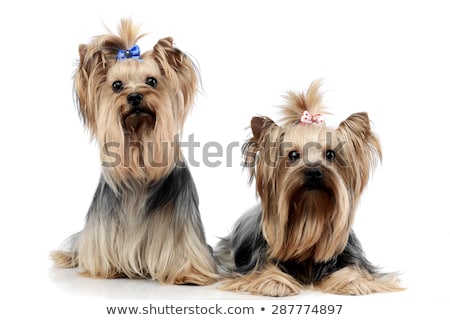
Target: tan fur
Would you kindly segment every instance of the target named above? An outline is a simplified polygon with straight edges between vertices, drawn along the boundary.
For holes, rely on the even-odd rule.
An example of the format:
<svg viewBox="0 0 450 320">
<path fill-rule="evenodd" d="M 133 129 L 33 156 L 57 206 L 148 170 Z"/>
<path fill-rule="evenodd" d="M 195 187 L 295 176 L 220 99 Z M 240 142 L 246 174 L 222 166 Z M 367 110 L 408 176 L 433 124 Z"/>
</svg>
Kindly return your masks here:
<svg viewBox="0 0 450 320">
<path fill-rule="evenodd" d="M 260 257 L 266 264 L 246 275 L 233 275 L 233 279 L 227 280 L 224 287 L 229 290 L 245 291 L 257 294 L 276 296 L 290 295 L 299 292 L 302 285 L 298 280 L 274 266 L 276 262 L 285 262 L 290 266 L 300 265 L 305 261 L 316 263 L 326 263 L 343 252 L 347 245 L 354 219 L 355 211 L 362 192 L 368 182 L 371 172 L 382 156 L 380 143 L 371 130 L 368 115 L 364 112 L 352 114 L 336 128 L 328 127 L 324 124 L 300 124 L 299 120 L 304 110 L 312 114 L 326 114 L 320 91 L 320 81 L 314 81 L 306 92 L 298 93 L 291 91 L 286 95 L 281 127 L 267 117 L 254 117 L 251 122 L 253 137 L 248 140 L 244 147 L 245 163 L 249 170 L 251 180 L 256 179 L 256 189 L 261 201 L 261 228 L 264 239 L 267 243 L 266 257 Z M 327 292 L 346 294 L 363 294 L 399 290 L 398 282 L 392 278 L 372 275 L 368 272 L 345 267 L 323 280 L 317 288 Z M 306 173 L 310 167 L 320 168 L 322 176 L 321 180 L 322 187 L 315 190 L 305 189 Z M 326 152 L 335 148 L 337 151 L 335 160 L 326 159 Z M 292 161 L 288 158 L 291 151 L 300 154 L 299 160 Z M 302 278 L 302 274 L 295 274 L 295 267 L 291 268 L 296 277 Z"/>
<path fill-rule="evenodd" d="M 55 265 L 56 266 L 60 268 L 73 268 L 78 266 L 77 258 L 76 257 L 74 253 L 70 253 L 65 251 L 58 250 L 50 253 L 50 258 L 54 261 Z"/>
<path fill-rule="evenodd" d="M 79 267 L 83 276 L 112 279 L 117 278 L 145 278 L 157 280 L 166 284 L 182 284 L 186 283 L 201 285 L 211 284 L 216 281 L 215 264 L 207 249 L 196 236 L 189 232 L 188 226 L 176 229 L 173 233 L 174 226 L 171 220 L 170 207 L 167 211 L 156 214 L 154 219 L 150 219 L 141 224 L 137 216 L 125 215 L 123 223 L 115 225 L 116 230 L 112 232 L 106 232 L 106 226 L 99 228 L 95 225 L 88 224 L 80 234 L 76 244 L 77 252 L 56 251 L 52 252 L 51 256 L 57 267 L 68 268 Z M 139 207 L 129 212 L 140 212 Z"/>
<path fill-rule="evenodd" d="M 319 91 L 320 81 L 314 81 L 307 92 L 298 94 L 289 91 L 284 108 L 283 128 L 268 118 L 253 118 L 252 123 L 253 138 L 247 142 L 246 162 L 250 170 L 250 178 L 256 177 L 256 186 L 263 208 L 263 234 L 269 245 L 270 257 L 284 260 L 293 258 L 303 260 L 312 257 L 317 261 L 326 261 L 343 250 L 354 219 L 354 208 L 344 207 L 332 209 L 330 204 L 320 202 L 310 207 L 306 201 L 301 208 L 295 208 L 301 215 L 291 215 L 291 193 L 303 178 L 302 165 L 290 166 L 286 157 L 291 150 L 304 151 L 303 147 L 310 142 L 317 142 L 323 149 L 308 148 L 308 158 L 310 162 L 325 161 L 323 157 L 325 150 L 338 145 L 341 141 L 345 142 L 342 149 L 343 157 L 351 161 L 342 165 L 330 164 L 327 173 L 333 177 L 329 182 L 335 192 L 340 198 L 338 202 L 344 205 L 348 204 L 350 200 L 346 191 L 349 184 L 357 192 L 351 201 L 357 202 L 363 189 L 367 183 L 371 171 L 381 154 L 381 149 L 377 138 L 371 133 L 369 120 L 366 113 L 357 113 L 342 122 L 336 130 L 330 127 L 313 125 L 303 126 L 297 123 L 304 109 L 312 113 L 324 113 L 325 111 Z M 256 155 L 259 151 L 259 161 L 256 160 Z M 327 135 L 332 138 L 327 142 Z M 310 208 L 316 210 L 309 213 Z"/>
<path fill-rule="evenodd" d="M 277 266 L 268 264 L 264 266 L 264 268 L 260 270 L 254 271 L 246 275 L 237 275 L 233 278 L 227 279 L 222 282 L 220 288 L 224 290 L 240 292 L 248 292 L 253 294 L 277 297 L 289 296 L 297 294 L 301 291 L 302 287 L 293 277 L 283 272 Z"/>
<path fill-rule="evenodd" d="M 288 91 L 284 97 L 285 103 L 281 106 L 283 115 L 280 122 L 283 126 L 299 123 L 300 116 L 305 110 L 313 114 L 320 114 L 324 115 L 329 113 L 323 103 L 322 95 L 320 92 L 320 88 L 323 80 L 314 80 L 306 92 L 302 92 Z"/>
<path fill-rule="evenodd" d="M 365 295 L 373 293 L 390 292 L 405 290 L 399 286 L 399 281 L 395 276 L 391 274 L 384 277 L 375 277 L 367 272 L 350 267 L 346 267 L 335 272 L 315 287 L 327 293 L 330 293 L 348 295 Z"/>
<path fill-rule="evenodd" d="M 255 169 L 260 173 L 256 175 L 257 190 L 262 200 L 263 210 L 263 234 L 269 244 L 270 252 L 270 257 L 284 260 L 293 258 L 303 260 L 312 256 L 317 261 L 325 261 L 343 250 L 347 241 L 347 236 L 353 220 L 353 215 L 347 216 L 340 212 L 350 212 L 348 207 L 335 208 L 335 213 L 330 215 L 332 203 L 317 203 L 311 206 L 305 201 L 302 207 L 294 208 L 302 215 L 291 215 L 291 200 L 292 194 L 299 182 L 304 179 L 301 167 L 289 165 L 285 159 L 288 153 L 295 149 L 299 149 L 309 141 L 319 141 L 325 145 L 325 134 L 329 128 L 319 127 L 301 128 L 303 132 L 299 132 L 299 126 L 295 126 L 285 129 L 273 124 L 261 138 L 258 143 L 260 145 L 259 154 L 260 160 Z M 347 204 L 349 201 L 347 192 L 342 192 L 345 188 L 345 182 L 330 169 L 328 173 L 334 177 L 329 180 L 340 199 L 340 203 Z M 315 155 L 318 159 L 313 159 L 314 154 L 309 154 L 310 160 L 322 160 L 322 150 Z M 286 144 L 282 145 L 280 138 L 284 134 L 284 141 L 292 142 L 291 145 Z M 269 143 L 273 144 L 271 148 L 263 147 Z M 334 230 L 334 234 L 330 234 L 329 230 Z M 313 197 L 310 201 L 314 201 Z"/>
<path fill-rule="evenodd" d="M 189 58 L 179 50 L 173 47 L 173 39 L 169 37 L 159 40 L 152 51 L 143 52 L 140 60 L 128 59 L 118 62 L 116 58 L 117 50 L 129 48 L 145 35 L 139 35 L 139 28 L 128 19 L 123 19 L 119 28 L 119 35 L 107 34 L 95 37 L 89 44 L 79 46 L 80 62 L 74 79 L 80 114 L 101 148 L 101 160 L 105 163 L 114 162 L 109 151 L 120 154 L 120 158 L 129 160 L 128 163 L 121 162 L 118 166 L 104 167 L 111 179 L 128 184 L 130 177 L 140 179 L 144 184 L 160 178 L 172 170 L 175 162 L 181 158 L 178 146 L 172 144 L 179 133 L 190 110 L 197 90 L 197 78 L 194 66 Z M 159 114 L 153 130 L 143 130 L 137 135 L 132 130 L 125 133 L 118 119 L 128 111 L 127 94 L 138 90 L 143 93 L 148 100 L 143 102 L 154 112 Z M 140 84 L 149 75 L 158 77 L 158 94 L 150 94 L 154 89 Z M 111 86 L 114 81 L 119 79 L 126 82 L 127 86 L 120 95 L 111 94 Z M 153 141 L 152 147 L 146 142 Z"/>
<path fill-rule="evenodd" d="M 100 210 L 96 208 L 94 202 L 83 230 L 73 238 L 70 251 L 56 251 L 52 255 L 56 265 L 62 267 L 78 267 L 83 275 L 104 278 L 149 278 L 170 284 L 209 284 L 217 280 L 215 264 L 206 244 L 200 219 L 188 216 L 198 208 L 190 208 L 191 203 L 167 205 L 152 212 L 146 212 L 148 190 L 153 184 L 166 178 L 183 159 L 179 144 L 179 138 L 186 118 L 192 107 L 199 82 L 195 66 L 188 56 L 173 46 L 173 39 L 169 37 L 161 39 L 154 45 L 153 50 L 142 52 L 139 59 L 117 60 L 118 50 L 125 50 L 133 46 L 144 35 L 139 33 L 139 26 L 132 23 L 131 19 L 123 19 L 120 24 L 118 34 L 109 33 L 95 37 L 87 44 L 79 45 L 80 62 L 74 78 L 75 90 L 80 116 L 99 146 L 102 165 L 102 177 L 115 194 L 111 198 L 120 200 L 115 208 L 109 208 L 115 204 L 102 202 Z M 133 107 L 127 99 L 132 92 L 142 94 L 143 100 L 139 106 L 148 112 L 137 115 L 128 116 Z M 123 81 L 123 90 L 113 91 L 112 84 L 118 80 Z M 145 83 L 149 76 L 157 79 L 157 88 Z M 186 217 L 186 221 L 179 221 L 179 216 Z M 192 197 L 185 200 L 195 202 Z"/>
<path fill-rule="evenodd" d="M 192 284 L 211 284 L 216 277 L 214 273 L 214 262 L 204 246 L 201 246 L 197 238 L 193 237 L 187 230 L 179 229 L 177 233 L 171 232 L 174 228 L 169 211 L 155 215 L 154 219 L 149 219 L 142 224 L 139 218 L 128 215 L 123 218 L 127 220 L 112 233 L 102 232 L 105 228 L 86 230 L 79 238 L 77 247 L 79 251 L 77 259 L 82 270 L 86 270 L 90 276 L 102 278 L 115 278 L 118 273 L 130 278 L 149 278 L 157 280 L 163 283 L 176 284 L 182 283 L 182 279 Z"/>
</svg>

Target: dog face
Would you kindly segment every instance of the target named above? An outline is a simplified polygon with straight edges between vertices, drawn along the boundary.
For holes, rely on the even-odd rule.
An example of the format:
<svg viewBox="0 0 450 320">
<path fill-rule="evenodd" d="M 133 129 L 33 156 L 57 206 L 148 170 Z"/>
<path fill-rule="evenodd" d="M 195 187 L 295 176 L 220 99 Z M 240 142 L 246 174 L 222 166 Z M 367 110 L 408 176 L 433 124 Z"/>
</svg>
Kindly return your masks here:
<svg viewBox="0 0 450 320">
<path fill-rule="evenodd" d="M 323 125 L 303 124 L 299 119 L 305 110 L 298 102 L 295 120 L 291 118 L 292 114 L 288 114 L 282 126 L 275 124 L 271 119 L 256 117 L 252 119 L 251 125 L 253 136 L 244 147 L 246 161 L 251 177 L 256 179 L 256 185 L 263 209 L 262 222 L 262 232 L 268 244 L 270 257 L 282 261 L 303 261 L 311 258 L 316 262 L 324 262 L 343 251 L 347 242 L 353 221 L 355 208 L 361 193 L 367 183 L 370 172 L 377 159 L 382 156 L 378 141 L 371 131 L 369 119 L 366 113 L 354 113 L 335 129 Z M 288 101 L 294 101 L 296 97 L 289 97 Z M 312 94 L 311 99 L 318 99 Z"/>
<path fill-rule="evenodd" d="M 140 181 L 146 183 L 159 179 L 172 170 L 180 156 L 177 136 L 181 131 L 187 115 L 191 108 L 197 88 L 197 75 L 193 62 L 181 51 L 173 46 L 173 41 L 170 37 L 159 40 L 152 50 L 141 54 L 135 43 L 143 36 L 138 34 L 138 28 L 128 20 L 123 20 L 119 29 L 119 35 L 109 34 L 96 37 L 88 44 L 79 45 L 80 62 L 75 77 L 75 91 L 80 114 L 84 122 L 101 147 L 101 158 L 105 175 L 115 182 Z"/>
<path fill-rule="evenodd" d="M 101 101 L 105 101 L 104 106 L 101 106 L 102 112 L 111 114 L 112 120 L 105 117 L 99 117 L 106 121 L 101 125 L 105 127 L 116 119 L 117 130 L 121 130 L 125 134 L 129 134 L 134 135 L 137 140 L 155 129 L 157 109 L 158 114 L 162 116 L 161 107 L 171 105 L 169 94 L 160 73 L 159 69 L 154 60 L 142 61 L 127 60 L 120 63 L 115 64 L 108 72 L 106 80 L 101 90 Z M 174 120 L 175 116 L 171 114 L 169 118 Z"/>
</svg>

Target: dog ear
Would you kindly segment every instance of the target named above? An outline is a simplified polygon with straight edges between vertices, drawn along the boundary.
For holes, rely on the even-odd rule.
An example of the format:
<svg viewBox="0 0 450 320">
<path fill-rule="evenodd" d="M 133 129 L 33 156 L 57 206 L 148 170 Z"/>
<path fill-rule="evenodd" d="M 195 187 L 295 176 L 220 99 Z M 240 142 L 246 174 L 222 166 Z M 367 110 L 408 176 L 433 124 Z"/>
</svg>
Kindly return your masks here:
<svg viewBox="0 0 450 320">
<path fill-rule="evenodd" d="M 242 150 L 244 157 L 244 167 L 248 168 L 249 174 L 249 183 L 253 180 L 255 176 L 255 170 L 257 163 L 257 155 L 261 150 L 262 147 L 268 142 L 273 142 L 272 138 L 276 140 L 280 137 L 280 133 L 283 129 L 277 125 L 276 125 L 274 121 L 267 117 L 253 117 L 251 121 L 251 128 L 253 136 L 244 143 Z"/>
<path fill-rule="evenodd" d="M 88 86 L 89 70 L 92 68 L 86 68 L 85 64 L 87 51 L 87 45 L 81 43 L 78 48 L 79 54 L 79 65 L 78 69 L 75 74 L 74 79 L 74 86 L 75 94 L 77 102 L 79 114 L 85 124 L 90 122 L 92 120 L 93 122 L 93 116 L 87 108 L 86 105 L 87 96 L 88 92 L 87 87 Z"/>
<path fill-rule="evenodd" d="M 341 122 L 339 126 L 339 130 L 346 132 L 348 134 L 355 135 L 361 137 L 366 136 L 371 130 L 370 125 L 370 121 L 367 112 L 358 112 L 360 113 L 355 113 L 350 116 L 345 120 Z"/>
<path fill-rule="evenodd" d="M 380 142 L 371 129 L 371 124 L 367 112 L 354 113 L 341 123 L 336 131 L 343 145 L 342 151 L 344 155 L 345 160 L 350 162 L 347 168 L 350 170 L 348 179 L 354 181 L 354 187 L 357 192 L 361 192 L 367 183 L 370 174 L 378 161 L 382 159 L 382 154 Z"/>
<path fill-rule="evenodd" d="M 277 126 L 274 121 L 267 117 L 253 117 L 251 121 L 251 127 L 254 139 L 254 140 L 258 141 L 261 137 L 265 133 L 267 129 L 273 126 Z"/>
<path fill-rule="evenodd" d="M 82 60 L 83 62 L 85 59 L 85 58 L 87 51 L 87 45 L 83 44 L 80 44 L 78 48 L 79 55 L 80 61 L 80 65 Z"/>
<path fill-rule="evenodd" d="M 192 60 L 187 55 L 177 48 L 173 46 L 173 38 L 167 37 L 158 41 L 154 47 L 152 53 L 153 57 L 159 66 L 161 73 L 171 81 L 173 86 L 181 91 L 185 109 L 187 110 L 192 104 L 197 90 L 198 82 L 198 74 L 196 70 L 197 69 Z"/>
<path fill-rule="evenodd" d="M 171 69 L 177 72 L 182 64 L 182 55 L 183 55 L 181 51 L 173 47 L 173 37 L 167 37 L 159 40 L 153 48 L 153 53 L 154 57 L 161 69 L 161 72 L 165 75 L 170 74 Z"/>
<path fill-rule="evenodd" d="M 356 149 L 364 147 L 364 150 L 368 148 L 376 154 L 380 159 L 382 158 L 381 147 L 378 139 L 372 131 L 371 128 L 371 123 L 368 114 L 365 112 L 358 112 L 360 113 L 355 113 L 350 116 L 345 120 L 341 122 L 337 130 L 345 141 L 351 141 Z"/>
<path fill-rule="evenodd" d="M 74 87 L 79 113 L 84 123 L 93 130 L 95 130 L 95 120 L 96 98 L 101 85 L 105 80 L 109 65 L 115 60 L 115 54 L 109 50 L 103 50 L 95 43 L 89 44 L 80 44 L 78 48 L 79 54 L 79 64 L 74 77 Z"/>
</svg>

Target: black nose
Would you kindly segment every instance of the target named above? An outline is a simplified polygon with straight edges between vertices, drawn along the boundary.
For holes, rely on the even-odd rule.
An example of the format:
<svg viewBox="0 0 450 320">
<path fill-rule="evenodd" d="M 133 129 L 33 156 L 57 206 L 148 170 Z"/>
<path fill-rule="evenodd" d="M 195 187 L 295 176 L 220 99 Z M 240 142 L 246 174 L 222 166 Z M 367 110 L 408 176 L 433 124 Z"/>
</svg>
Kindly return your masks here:
<svg viewBox="0 0 450 320">
<path fill-rule="evenodd" d="M 305 176 L 307 180 L 312 181 L 316 181 L 320 180 L 323 176 L 323 173 L 321 169 L 317 168 L 310 168 L 305 171 Z"/>
<path fill-rule="evenodd" d="M 143 95 L 138 93 L 132 93 L 128 95 L 127 98 L 128 103 L 133 106 L 137 106 L 141 103 L 143 99 Z"/>
</svg>

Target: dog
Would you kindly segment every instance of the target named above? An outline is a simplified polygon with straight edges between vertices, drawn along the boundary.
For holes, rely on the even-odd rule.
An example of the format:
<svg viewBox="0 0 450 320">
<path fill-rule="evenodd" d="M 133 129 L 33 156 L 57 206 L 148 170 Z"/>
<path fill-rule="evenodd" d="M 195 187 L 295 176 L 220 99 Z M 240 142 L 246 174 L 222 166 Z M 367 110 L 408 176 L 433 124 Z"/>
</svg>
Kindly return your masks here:
<svg viewBox="0 0 450 320">
<path fill-rule="evenodd" d="M 252 137 L 243 145 L 244 166 L 249 169 L 251 183 L 254 178 L 260 203 L 240 218 L 229 235 L 218 242 L 215 252 L 220 271 L 226 277 L 222 284 L 222 289 L 269 296 L 285 296 L 298 294 L 301 290 L 312 287 L 329 293 L 355 295 L 401 290 L 396 273 L 380 273 L 379 269 L 368 261 L 352 228 L 356 208 L 373 169 L 382 156 L 380 142 L 371 130 L 368 114 L 364 112 L 352 114 L 335 129 L 326 126 L 324 116 L 327 112 L 323 105 L 320 90 L 321 80 L 315 80 L 306 92 L 298 93 L 291 91 L 287 93 L 282 111 L 281 126 L 266 117 L 254 117 L 251 121 Z"/>
<path fill-rule="evenodd" d="M 205 285 L 213 283 L 217 280 L 216 266 L 211 248 L 207 245 L 198 205 L 198 197 L 194 181 L 182 155 L 179 139 L 185 120 L 192 107 L 199 84 L 198 68 L 190 57 L 173 45 L 173 39 L 169 37 L 160 39 L 151 50 L 141 53 L 137 41 L 146 34 L 140 34 L 139 27 L 130 19 L 121 19 L 117 35 L 111 32 L 94 37 L 90 42 L 79 46 L 79 64 L 74 76 L 74 91 L 80 116 L 88 130 L 99 145 L 102 171 L 99 183 L 86 217 L 85 225 L 82 231 L 72 236 L 61 250 L 56 251 L 50 254 L 58 267 L 78 267 L 85 276 L 104 278 L 140 278 L 153 279 L 165 284 L 186 284 Z"/>
</svg>

